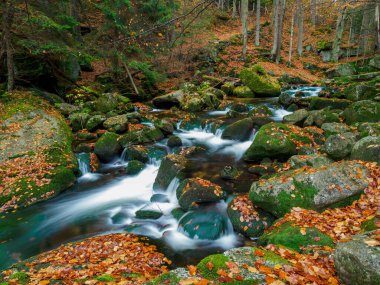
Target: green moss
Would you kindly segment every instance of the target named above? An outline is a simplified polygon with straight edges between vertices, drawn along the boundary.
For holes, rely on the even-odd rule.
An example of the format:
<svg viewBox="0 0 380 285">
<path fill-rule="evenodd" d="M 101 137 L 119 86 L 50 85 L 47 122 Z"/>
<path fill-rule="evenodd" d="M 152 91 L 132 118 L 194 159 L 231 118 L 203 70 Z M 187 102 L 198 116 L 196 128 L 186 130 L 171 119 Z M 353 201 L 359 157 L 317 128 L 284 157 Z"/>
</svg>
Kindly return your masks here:
<svg viewBox="0 0 380 285">
<path fill-rule="evenodd" d="M 112 277 L 113 276 L 106 274 L 102 274 L 104 275 L 101 275 L 95 278 L 99 281 L 106 282 L 112 282 L 116 281 L 116 279 Z"/>
<path fill-rule="evenodd" d="M 363 232 L 373 231 L 377 229 L 378 229 L 378 228 L 375 223 L 375 219 L 373 216 L 372 218 L 362 223 L 361 228 Z"/>
<path fill-rule="evenodd" d="M 328 236 L 322 233 L 318 230 L 314 228 L 306 228 L 306 233 L 304 236 L 301 232 L 301 228 L 293 225 L 289 222 L 287 222 L 260 237 L 257 244 L 264 246 L 268 244 L 282 245 L 296 251 L 301 252 L 301 247 L 311 246 L 309 245 L 327 246 L 334 247 L 335 245 L 332 239 Z"/>
<path fill-rule="evenodd" d="M 180 280 L 181 280 L 176 274 L 171 272 L 168 272 L 161 275 L 155 279 L 145 284 L 148 285 L 159 285 L 163 284 L 174 285 L 178 285 Z"/>
<path fill-rule="evenodd" d="M 17 279 L 18 282 L 23 285 L 24 284 L 28 284 L 30 279 L 29 275 L 24 272 L 16 272 L 18 273 L 14 273 L 8 278 L 11 280 Z"/>
<path fill-rule="evenodd" d="M 222 254 L 214 254 L 216 255 L 211 255 L 205 258 L 198 264 L 197 268 L 204 278 L 211 280 L 215 280 L 219 278 L 221 276 L 216 272 L 220 269 L 227 269 L 227 265 L 226 264 L 229 260 L 229 258 Z M 212 269 L 210 270 L 207 265 L 209 262 L 213 264 L 214 265 Z"/>
<path fill-rule="evenodd" d="M 259 250 L 264 253 L 263 258 L 264 260 L 268 261 L 274 265 L 278 264 L 282 264 L 287 265 L 291 263 L 279 255 L 271 251 L 259 248 L 253 247 L 253 251 L 258 250 Z"/>
<path fill-rule="evenodd" d="M 121 276 L 125 277 L 134 278 L 138 278 L 142 276 L 142 274 L 138 273 L 122 273 Z"/>
<path fill-rule="evenodd" d="M 233 89 L 233 95 L 239 98 L 253 98 L 254 96 L 254 94 L 250 88 L 246 86 L 239 86 Z"/>
<path fill-rule="evenodd" d="M 234 281 L 228 282 L 229 285 L 255 285 L 260 283 L 256 280 L 249 280 L 237 281 L 238 280 Z"/>
</svg>

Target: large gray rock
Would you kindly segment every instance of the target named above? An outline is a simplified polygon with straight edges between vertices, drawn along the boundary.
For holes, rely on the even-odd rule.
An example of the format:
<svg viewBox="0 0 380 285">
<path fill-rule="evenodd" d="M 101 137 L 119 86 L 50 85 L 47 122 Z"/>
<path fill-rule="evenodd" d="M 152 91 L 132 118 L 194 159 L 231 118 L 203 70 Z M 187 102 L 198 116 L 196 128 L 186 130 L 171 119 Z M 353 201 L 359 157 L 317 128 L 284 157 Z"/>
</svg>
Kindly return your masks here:
<svg viewBox="0 0 380 285">
<path fill-rule="evenodd" d="M 117 134 L 110 132 L 105 132 L 99 139 L 96 143 L 95 145 L 94 152 L 102 162 L 111 162 L 117 155 L 121 153 L 122 148 L 119 142 L 118 141 L 119 136 Z"/>
<path fill-rule="evenodd" d="M 346 157 L 350 154 L 353 147 L 356 141 L 356 137 L 353 133 L 347 132 L 349 133 L 338 134 L 329 136 L 326 141 L 323 147 L 323 149 L 331 158 L 336 159 L 342 159 Z"/>
<path fill-rule="evenodd" d="M 153 186 L 154 190 L 166 190 L 169 185 L 174 178 L 182 178 L 182 171 L 186 168 L 187 160 L 184 156 L 179 155 L 175 154 L 170 154 L 163 158 L 156 178 Z"/>
<path fill-rule="evenodd" d="M 293 169 L 309 166 L 316 168 L 323 166 L 326 166 L 334 162 L 332 160 L 326 156 L 317 154 L 312 154 L 310 155 L 295 155 L 291 157 L 288 161 Z"/>
<path fill-rule="evenodd" d="M 344 92 L 346 98 L 352 101 L 357 101 L 374 99 L 377 95 L 379 93 L 375 86 L 370 85 L 366 84 L 353 84 L 345 89 Z"/>
<path fill-rule="evenodd" d="M 377 56 L 373 58 L 369 61 L 369 66 L 370 66 L 379 70 L 380 70 L 380 56 Z"/>
<path fill-rule="evenodd" d="M 284 123 L 297 125 L 302 126 L 304 121 L 308 117 L 309 113 L 308 111 L 304 109 L 300 109 L 291 114 L 284 116 L 283 121 Z"/>
<path fill-rule="evenodd" d="M 351 131 L 351 128 L 347 125 L 343 123 L 340 123 L 335 122 L 331 123 L 326 123 L 322 124 L 321 129 L 325 132 L 325 136 L 328 137 L 332 135 L 346 133 Z"/>
<path fill-rule="evenodd" d="M 90 117 L 87 122 L 86 125 L 86 129 L 91 132 L 94 131 L 95 131 L 103 126 L 104 120 L 105 122 L 107 118 L 103 115 L 95 115 L 91 117 Z"/>
<path fill-rule="evenodd" d="M 360 164 L 349 161 L 344 161 L 317 168 L 286 171 L 267 180 L 262 180 L 253 183 L 250 192 L 250 198 L 254 204 L 278 217 L 280 217 L 289 212 L 294 207 L 300 207 L 320 211 L 333 206 L 343 206 L 349 204 L 354 200 L 356 200 L 368 185 L 367 174 L 367 169 Z"/>
<path fill-rule="evenodd" d="M 348 63 L 344 64 L 341 64 L 326 71 L 328 78 L 340 77 L 345 76 L 349 76 L 353 75 L 357 73 L 353 65 Z"/>
<path fill-rule="evenodd" d="M 354 236 L 352 240 L 348 242 L 338 242 L 334 256 L 335 268 L 341 280 L 348 285 L 355 285 L 359 284 L 364 285 L 371 285 L 380 284 L 380 246 L 371 246 L 371 242 L 379 242 L 372 238 L 373 232 L 369 232 L 365 234 Z"/>
<path fill-rule="evenodd" d="M 85 113 L 74 113 L 69 116 L 70 123 L 73 130 L 74 131 L 78 131 L 86 128 L 87 121 L 89 120 L 90 116 L 89 114 Z"/>
<path fill-rule="evenodd" d="M 349 108 L 345 109 L 342 116 L 348 124 L 353 124 L 357 122 L 379 122 L 380 120 L 380 102 L 376 102 L 369 100 L 362 100 L 364 101 L 359 101 L 352 104 Z"/>
<path fill-rule="evenodd" d="M 152 100 L 153 105 L 158 108 L 162 108 L 164 109 L 174 107 L 174 106 L 179 107 L 181 103 L 185 96 L 185 94 L 182 90 L 178 90 L 168 94 L 156 97 Z"/>
<path fill-rule="evenodd" d="M 377 137 L 373 136 L 369 136 L 363 138 L 356 143 L 353 147 L 351 155 L 351 159 L 361 160 L 366 161 L 370 161 L 377 162 L 378 165 L 380 165 L 380 138 L 378 135 Z"/>
<path fill-rule="evenodd" d="M 112 132 L 121 133 L 122 133 L 128 130 L 128 116 L 126 115 L 117 115 L 119 116 L 114 116 L 107 119 L 103 124 L 104 128 Z"/>
<path fill-rule="evenodd" d="M 243 141 L 248 140 L 250 136 L 252 133 L 254 127 L 253 122 L 251 118 L 247 118 L 238 121 L 226 127 L 222 134 L 222 138 L 225 139 L 236 140 Z"/>
</svg>

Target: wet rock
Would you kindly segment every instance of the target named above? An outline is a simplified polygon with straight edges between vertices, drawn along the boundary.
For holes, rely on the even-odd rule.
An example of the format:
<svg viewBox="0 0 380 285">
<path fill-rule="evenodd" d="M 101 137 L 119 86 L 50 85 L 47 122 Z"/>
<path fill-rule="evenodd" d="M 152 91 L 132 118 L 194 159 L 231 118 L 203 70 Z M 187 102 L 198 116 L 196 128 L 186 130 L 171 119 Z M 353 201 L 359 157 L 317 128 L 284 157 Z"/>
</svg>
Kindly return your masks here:
<svg viewBox="0 0 380 285">
<path fill-rule="evenodd" d="M 131 175 L 135 175 L 139 173 L 144 169 L 145 165 L 140 161 L 136 160 L 133 160 L 129 161 L 127 166 L 126 167 L 126 173 Z"/>
<path fill-rule="evenodd" d="M 127 115 L 119 115 L 117 116 L 111 117 L 107 119 L 106 120 L 103 124 L 104 128 L 110 131 L 118 133 L 122 133 L 128 130 L 128 119 Z"/>
<path fill-rule="evenodd" d="M 170 136 L 167 143 L 167 146 L 172 147 L 170 148 L 182 146 L 182 141 L 180 137 L 176 136 Z"/>
<path fill-rule="evenodd" d="M 285 123 L 292 124 L 300 126 L 302 126 L 304 121 L 308 117 L 309 113 L 308 111 L 304 109 L 300 109 L 291 114 L 284 116 L 283 121 Z"/>
<path fill-rule="evenodd" d="M 90 131 L 90 132 L 95 131 L 103 126 L 103 124 L 106 120 L 107 118 L 103 115 L 94 115 L 89 118 L 86 124 L 86 129 Z"/>
<path fill-rule="evenodd" d="M 271 110 L 267 106 L 263 105 L 256 107 L 250 111 L 248 115 L 254 117 L 258 116 L 260 117 L 264 117 L 273 116 L 273 114 Z"/>
<path fill-rule="evenodd" d="M 373 136 L 369 136 L 361 139 L 353 146 L 351 154 L 351 159 L 367 161 L 377 162 L 378 165 L 380 165 L 380 138 L 378 135 L 377 137 Z"/>
<path fill-rule="evenodd" d="M 375 235 L 372 231 L 368 233 L 354 236 L 352 240 L 347 242 L 338 242 L 334 256 L 335 268 L 342 282 L 348 285 L 360 284 L 365 285 L 369 285 L 380 284 L 380 246 L 372 246 L 368 243 L 372 240 L 375 241 L 372 236 Z"/>
<path fill-rule="evenodd" d="M 376 102 L 368 100 L 362 100 L 364 101 L 359 101 L 352 104 L 349 108 L 345 109 L 342 116 L 347 124 L 352 124 L 358 122 L 379 122 L 380 120 L 380 102 Z"/>
<path fill-rule="evenodd" d="M 243 141 L 248 140 L 252 133 L 254 126 L 252 120 L 253 119 L 248 118 L 237 121 L 226 127 L 222 134 L 222 138 L 224 139 L 235 140 Z"/>
<path fill-rule="evenodd" d="M 143 163 L 145 163 L 149 161 L 148 149 L 146 147 L 139 145 L 129 145 L 131 146 L 127 146 L 125 150 L 126 154 L 126 157 L 124 157 L 128 160 L 137 160 Z"/>
<path fill-rule="evenodd" d="M 291 157 L 288 161 L 293 169 L 301 168 L 304 167 L 309 166 L 315 168 L 316 168 L 329 165 L 329 164 L 333 163 L 333 160 L 332 160 L 326 156 L 317 154 L 312 154 L 310 155 L 296 155 Z"/>
<path fill-rule="evenodd" d="M 175 154 L 170 154 L 163 158 L 159 168 L 158 173 L 153 186 L 154 190 L 166 190 L 169 185 L 173 179 L 177 177 L 179 178 L 183 177 L 182 171 L 186 168 L 187 160 L 184 156 Z"/>
<path fill-rule="evenodd" d="M 145 206 L 139 210 L 135 213 L 137 219 L 150 219 L 155 220 L 160 218 L 163 214 L 159 207 L 156 203 L 152 203 Z"/>
<path fill-rule="evenodd" d="M 299 207 L 320 211 L 333 206 L 342 206 L 350 204 L 360 196 L 368 185 L 367 174 L 367 169 L 360 164 L 348 161 L 342 161 L 342 162 L 330 164 L 322 167 L 287 171 L 266 180 L 262 180 L 253 183 L 250 192 L 250 198 L 254 204 L 271 213 L 278 217 L 280 217 L 289 212 L 294 207 Z"/>
<path fill-rule="evenodd" d="M 342 110 L 346 108 L 352 104 L 352 101 L 344 99 L 330 98 L 313 97 L 310 100 L 309 110 L 319 110 L 330 107 L 330 108 L 335 109 L 342 109 Z"/>
<path fill-rule="evenodd" d="M 233 83 L 227 83 L 229 82 L 226 83 L 221 86 L 221 90 L 225 92 L 227 95 L 231 96 L 233 95 L 233 91 L 235 87 L 235 84 Z"/>
<path fill-rule="evenodd" d="M 57 106 L 59 110 L 64 116 L 68 116 L 73 113 L 76 113 L 80 111 L 80 107 L 66 103 L 58 103 Z"/>
<path fill-rule="evenodd" d="M 254 98 L 255 96 L 255 95 L 249 87 L 245 86 L 239 86 L 235 88 L 234 87 L 233 94 L 234 96 L 240 98 Z"/>
<path fill-rule="evenodd" d="M 164 194 L 153 194 L 150 200 L 152 202 L 166 203 L 169 203 L 170 201 L 168 196 Z"/>
<path fill-rule="evenodd" d="M 310 114 L 306 119 L 304 123 L 304 126 L 310 126 L 315 125 L 319 127 L 320 127 L 325 123 L 331 123 L 335 122 L 339 123 L 340 121 L 339 115 L 337 113 L 327 109 L 321 109 L 323 110 L 309 112 L 311 113 Z"/>
<path fill-rule="evenodd" d="M 206 104 L 202 96 L 197 93 L 192 93 L 194 94 L 189 94 L 185 96 L 184 100 L 182 101 L 180 106 L 182 110 L 189 112 L 199 112 L 206 108 Z"/>
<path fill-rule="evenodd" d="M 110 162 L 117 156 L 121 153 L 122 148 L 119 142 L 118 141 L 119 137 L 117 134 L 110 132 L 105 132 L 99 139 L 96 143 L 95 145 L 94 152 L 102 162 Z"/>
<path fill-rule="evenodd" d="M 91 152 L 92 148 L 90 144 L 86 143 L 82 143 L 78 144 L 75 148 L 75 153 L 87 153 Z"/>
<path fill-rule="evenodd" d="M 164 120 L 159 120 L 154 123 L 154 125 L 157 129 L 161 130 L 161 132 L 165 135 L 169 135 L 173 134 L 174 130 L 174 126 L 173 123 L 167 120 L 163 119 Z"/>
<path fill-rule="evenodd" d="M 220 171 L 220 176 L 222 179 L 229 180 L 235 180 L 239 177 L 241 173 L 236 167 L 232 166 L 225 166 L 221 172 Z"/>
<path fill-rule="evenodd" d="M 277 79 L 268 75 L 264 68 L 259 65 L 255 65 L 250 68 L 246 68 L 241 71 L 239 76 L 243 83 L 247 86 L 256 94 L 260 97 L 272 97 L 280 95 L 281 87 Z"/>
<path fill-rule="evenodd" d="M 267 165 L 259 164 L 261 165 L 254 165 L 250 167 L 249 166 L 248 172 L 249 172 L 256 175 L 261 176 L 268 175 L 276 173 L 276 171 L 274 167 L 271 164 Z"/>
<path fill-rule="evenodd" d="M 227 226 L 228 222 L 226 217 L 217 212 L 213 212 L 197 210 L 198 211 L 191 211 L 185 214 L 181 219 L 179 223 L 179 231 L 182 232 L 189 237 L 193 239 L 208 240 L 215 240 L 219 238 L 224 235 L 227 231 Z"/>
<path fill-rule="evenodd" d="M 249 111 L 249 109 L 247 105 L 243 103 L 235 103 L 230 106 L 230 110 L 240 113 L 245 113 Z"/>
<path fill-rule="evenodd" d="M 327 77 L 330 78 L 346 76 L 350 76 L 356 74 L 357 74 L 355 67 L 351 64 L 349 63 L 345 63 L 347 64 L 341 64 L 326 71 Z"/>
<path fill-rule="evenodd" d="M 369 123 L 366 122 L 359 124 L 358 129 L 361 138 L 363 138 L 367 136 L 380 136 L 380 122 L 374 123 Z"/>
<path fill-rule="evenodd" d="M 158 108 L 166 109 L 170 109 L 172 107 L 179 107 L 181 103 L 184 98 L 185 94 L 182 90 L 178 90 L 168 94 L 156 97 L 152 100 L 153 105 Z"/>
<path fill-rule="evenodd" d="M 369 100 L 373 99 L 377 96 L 378 92 L 378 90 L 375 86 L 367 84 L 352 84 L 343 91 L 343 94 L 344 92 L 346 98 L 352 101 L 356 101 Z"/>
<path fill-rule="evenodd" d="M 334 247 L 334 241 L 328 236 L 324 234 L 317 229 L 312 227 L 305 228 L 304 235 L 301 231 L 301 228 L 288 222 L 277 227 L 261 236 L 258 241 L 258 244 L 264 246 L 271 244 L 282 246 L 286 247 L 299 252 L 303 250 L 301 249 L 308 246 L 325 246 Z"/>
<path fill-rule="evenodd" d="M 86 124 L 90 117 L 90 115 L 86 113 L 74 113 L 69 116 L 70 123 L 73 131 L 75 132 L 86 128 Z"/>
<path fill-rule="evenodd" d="M 192 178 L 183 180 L 177 189 L 176 193 L 178 200 L 179 204 L 183 210 L 188 211 L 193 204 L 197 203 L 212 202 L 216 202 L 224 198 L 224 193 L 221 187 L 207 180 L 202 179 L 198 178 Z"/>
<path fill-rule="evenodd" d="M 278 101 L 281 105 L 286 106 L 291 106 L 289 105 L 293 104 L 294 100 L 293 96 L 285 92 L 281 93 L 278 99 Z"/>
<path fill-rule="evenodd" d="M 131 131 L 121 137 L 119 141 L 120 141 L 121 145 L 125 147 L 132 144 L 143 144 L 151 142 L 158 141 L 164 138 L 163 134 L 159 129 L 155 128 L 142 128 L 144 129 Z"/>
<path fill-rule="evenodd" d="M 326 123 L 322 124 L 321 128 L 324 132 L 326 137 L 333 135 L 346 133 L 351 131 L 351 128 L 347 125 L 343 123 L 339 123 L 335 122 L 333 123 Z"/>
<path fill-rule="evenodd" d="M 353 147 L 356 141 L 356 136 L 352 133 L 345 133 L 341 134 L 338 134 L 329 136 L 326 141 L 323 147 L 323 151 L 328 154 L 331 158 L 336 159 L 342 159 L 346 157 L 350 154 Z"/>
<path fill-rule="evenodd" d="M 233 199 L 229 204 L 227 209 L 227 213 L 235 230 L 243 235 L 248 237 L 253 238 L 260 236 L 264 231 L 266 229 L 271 226 L 275 218 L 270 214 L 254 206 L 254 204 L 249 200 L 248 195 L 242 195 Z"/>
</svg>

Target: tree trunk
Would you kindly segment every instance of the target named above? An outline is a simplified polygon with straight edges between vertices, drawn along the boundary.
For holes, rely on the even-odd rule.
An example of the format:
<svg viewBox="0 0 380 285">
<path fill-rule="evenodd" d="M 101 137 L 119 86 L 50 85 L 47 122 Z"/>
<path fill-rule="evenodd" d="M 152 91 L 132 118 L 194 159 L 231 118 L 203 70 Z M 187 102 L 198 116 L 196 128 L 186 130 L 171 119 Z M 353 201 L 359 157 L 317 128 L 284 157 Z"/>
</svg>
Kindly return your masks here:
<svg viewBox="0 0 380 285">
<path fill-rule="evenodd" d="M 316 4 L 316 0 L 311 0 L 310 7 L 311 22 L 315 29 L 317 23 L 317 19 L 316 6 L 317 6 Z"/>
<path fill-rule="evenodd" d="M 233 5 L 232 10 L 233 8 L 232 14 L 232 18 L 236 18 L 237 14 L 237 10 L 236 3 L 237 0 L 233 0 Z"/>
<path fill-rule="evenodd" d="M 298 42 L 297 47 L 298 55 L 301 56 L 302 56 L 303 50 L 303 31 L 304 25 L 303 27 L 304 16 L 303 5 L 302 0 L 297 0 L 298 4 L 297 7 L 298 5 Z"/>
<path fill-rule="evenodd" d="M 124 61 L 123 63 L 124 69 L 126 70 L 128 77 L 134 89 L 136 94 L 139 95 L 139 92 L 137 87 L 132 76 L 132 74 L 131 74 L 127 64 Z"/>
<path fill-rule="evenodd" d="M 13 1 L 3 0 L 2 1 L 3 19 L 2 23 L 3 43 L 6 55 L 7 67 L 7 90 L 12 91 L 15 86 L 15 74 L 14 65 L 13 50 L 11 40 L 11 26 L 12 28 L 14 10 Z"/>
<path fill-rule="evenodd" d="M 343 34 L 344 30 L 344 25 L 346 17 L 346 7 L 343 7 L 342 11 L 341 12 L 338 17 L 337 22 L 335 38 L 333 45 L 332 55 L 331 59 L 333 62 L 337 62 L 339 59 L 340 47 Z"/>
<path fill-rule="evenodd" d="M 376 5 L 375 17 L 376 23 L 376 27 L 377 47 L 377 51 L 380 52 L 380 5 L 378 2 Z"/>
<path fill-rule="evenodd" d="M 275 57 L 276 64 L 278 64 L 280 63 L 281 55 L 282 35 L 283 31 L 283 22 L 286 6 L 286 0 L 280 0 L 279 3 L 279 10 L 278 29 L 278 33 L 277 42 L 278 40 L 277 47 Z"/>
<path fill-rule="evenodd" d="M 295 16 L 296 13 L 293 13 L 292 16 L 291 27 L 290 40 L 289 49 L 288 66 L 291 66 L 292 55 L 293 43 L 294 28 Z"/>
<path fill-rule="evenodd" d="M 260 29 L 261 11 L 261 1 L 259 0 L 257 0 L 256 15 L 256 32 L 255 41 L 255 45 L 258 46 L 260 45 Z"/>
<path fill-rule="evenodd" d="M 246 61 L 247 50 L 248 34 L 248 12 L 249 8 L 248 4 L 248 0 L 242 0 L 241 3 L 241 15 L 242 27 L 243 43 L 243 47 L 242 56 L 244 61 Z"/>
<path fill-rule="evenodd" d="M 274 59 L 276 54 L 278 42 L 278 33 L 279 23 L 278 25 L 279 19 L 279 0 L 274 0 L 273 7 L 273 15 L 274 19 L 273 32 L 273 44 L 271 54 L 272 59 Z"/>
</svg>

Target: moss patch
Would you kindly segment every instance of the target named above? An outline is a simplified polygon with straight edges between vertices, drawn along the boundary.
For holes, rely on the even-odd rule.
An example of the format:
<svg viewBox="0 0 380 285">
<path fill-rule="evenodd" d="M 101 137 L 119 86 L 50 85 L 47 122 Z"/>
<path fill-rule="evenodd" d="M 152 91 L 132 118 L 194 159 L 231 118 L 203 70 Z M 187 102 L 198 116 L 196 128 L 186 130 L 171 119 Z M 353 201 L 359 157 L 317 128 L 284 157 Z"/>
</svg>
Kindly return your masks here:
<svg viewBox="0 0 380 285">
<path fill-rule="evenodd" d="M 205 258 L 198 264 L 197 268 L 204 278 L 211 280 L 215 280 L 219 278 L 221 276 L 216 272 L 220 269 L 227 269 L 227 265 L 226 264 L 229 260 L 229 258 L 222 254 L 214 254 L 216 255 L 211 255 Z M 208 263 L 213 264 L 213 267 L 207 265 L 210 264 Z"/>
</svg>

